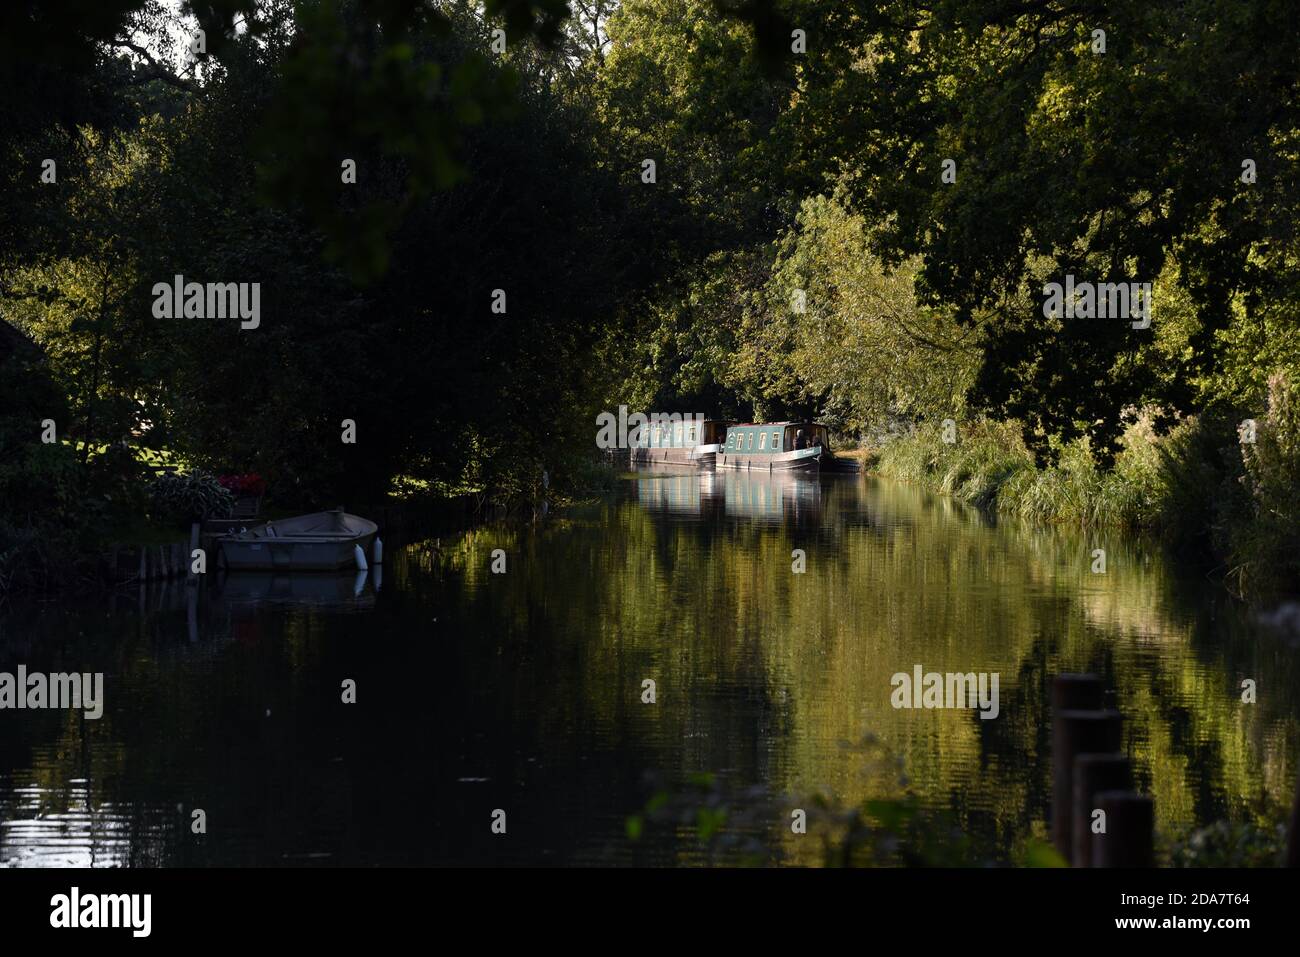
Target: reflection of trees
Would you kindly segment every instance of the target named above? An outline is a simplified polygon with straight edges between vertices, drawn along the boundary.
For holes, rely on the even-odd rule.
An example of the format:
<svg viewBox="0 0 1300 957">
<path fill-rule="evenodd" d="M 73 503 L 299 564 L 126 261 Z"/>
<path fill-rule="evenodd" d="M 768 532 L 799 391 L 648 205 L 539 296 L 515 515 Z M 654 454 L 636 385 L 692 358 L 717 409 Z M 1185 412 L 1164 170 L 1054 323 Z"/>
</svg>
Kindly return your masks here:
<svg viewBox="0 0 1300 957">
<path fill-rule="evenodd" d="M 1004 850 L 1031 834 L 1045 834 L 1049 787 L 1048 681 L 1061 670 L 1099 670 L 1114 690 L 1139 778 L 1156 797 L 1159 826 L 1168 833 L 1222 814 L 1257 819 L 1283 814 L 1294 778 L 1295 713 L 1279 694 L 1263 694 L 1255 707 L 1239 704 L 1238 673 L 1276 686 L 1295 678 L 1295 659 L 1260 654 L 1259 640 L 1229 605 L 1210 618 L 1202 586 L 1182 582 L 1162 557 L 1140 541 L 1025 532 L 1012 523 L 991 527 L 975 513 L 906 489 L 831 482 L 824 485 L 818 526 L 812 530 L 758 521 L 718 527 L 660 522 L 637 505 L 612 506 L 585 529 L 544 530 L 524 544 L 533 559 L 572 574 L 522 577 L 506 587 L 552 589 L 554 601 L 543 610 L 551 633 L 582 659 L 581 702 L 558 691 L 538 718 L 540 738 L 561 733 L 575 711 L 615 724 L 647 757 L 683 771 L 730 769 L 739 784 L 770 777 L 774 789 L 798 794 L 822 788 L 846 804 L 871 796 L 854 755 L 837 746 L 870 730 L 903 759 L 912 786 L 925 801 L 949 808 L 971 833 Z M 1000 672 L 1002 717 L 984 722 L 970 712 L 894 710 L 889 703 L 890 676 L 919 663 L 931 671 Z M 642 710 L 635 693 L 643 676 L 657 679 L 660 706 Z M 1109 573 L 1091 574 L 1091 550 L 1106 547 Z M 793 547 L 808 551 L 808 574 L 791 574 Z"/>
<path fill-rule="evenodd" d="M 1064 670 L 1097 670 L 1114 690 L 1140 782 L 1155 796 L 1159 826 L 1168 834 L 1216 815 L 1263 822 L 1284 812 L 1295 776 L 1296 713 L 1279 689 L 1296 683 L 1296 658 L 1257 636 L 1234 606 L 1212 599 L 1141 542 L 1025 531 L 903 487 L 851 480 L 822 482 L 814 520 L 721 518 L 683 521 L 628 500 L 581 508 L 537 526 L 489 526 L 392 552 L 382 597 L 365 611 L 203 603 L 199 641 L 190 643 L 183 600 L 135 607 L 126 615 L 93 614 L 8 623 L 9 633 L 38 635 L 20 654 L 33 670 L 105 670 L 109 702 L 99 723 L 50 714 L 29 715 L 0 742 L 0 769 L 31 768 L 32 808 L 0 790 L 0 817 L 92 814 L 101 861 L 128 852 L 135 863 L 273 863 L 320 852 L 351 860 L 405 863 L 484 860 L 472 823 L 492 807 L 509 807 L 520 860 L 547 846 L 556 860 L 702 860 L 689 837 L 665 850 L 661 837 L 630 846 L 622 837 L 623 818 L 645 806 L 648 769 L 670 785 L 707 770 L 729 794 L 765 783 L 770 796 L 825 793 L 842 805 L 897 795 L 895 782 L 865 774 L 862 753 L 841 745 L 872 731 L 902 763 L 911 789 L 925 805 L 947 811 L 978 847 L 1006 852 L 1045 829 L 1049 784 L 1047 690 L 1050 676 Z M 1002 716 L 983 722 L 971 712 L 893 710 L 889 677 L 918 663 L 931 671 L 999 671 Z M 787 808 L 765 836 L 788 860 L 816 862 L 820 849 L 789 834 Z M 189 839 L 187 811 L 206 808 L 213 833 L 206 843 Z M 337 705 L 340 677 L 357 679 L 361 703 L 350 711 Z M 1239 704 L 1241 678 L 1259 681 L 1258 705 Z M 1090 574 L 1090 551 L 1107 548 L 1108 575 Z M 791 573 L 793 548 L 807 551 L 807 574 Z M 490 572 L 495 547 L 507 552 L 507 574 Z M 639 701 L 646 678 L 656 681 L 657 705 Z"/>
</svg>

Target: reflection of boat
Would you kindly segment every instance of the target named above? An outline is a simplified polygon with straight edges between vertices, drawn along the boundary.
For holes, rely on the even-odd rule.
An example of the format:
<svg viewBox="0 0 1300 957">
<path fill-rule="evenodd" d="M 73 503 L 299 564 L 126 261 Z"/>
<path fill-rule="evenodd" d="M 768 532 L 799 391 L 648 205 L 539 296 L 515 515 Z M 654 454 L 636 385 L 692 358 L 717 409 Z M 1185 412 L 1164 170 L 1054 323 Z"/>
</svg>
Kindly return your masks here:
<svg viewBox="0 0 1300 957">
<path fill-rule="evenodd" d="M 374 522 L 346 513 L 341 508 L 267 523 L 241 532 L 224 535 L 218 538 L 227 567 L 233 570 L 256 569 L 293 570 L 334 570 L 356 565 L 355 550 L 359 546 L 364 554 L 368 552 L 378 530 Z"/>
<path fill-rule="evenodd" d="M 767 523 L 800 526 L 819 522 L 821 511 L 821 483 L 816 475 L 796 472 L 739 471 L 721 476 L 726 515 Z"/>
<path fill-rule="evenodd" d="M 777 423 L 736 425 L 727 429 L 725 441 L 716 458 L 716 468 L 766 472 L 803 471 L 816 471 L 824 467 L 835 467 L 835 461 L 830 449 L 827 430 L 824 425 L 808 422 L 781 422 Z"/>
<path fill-rule="evenodd" d="M 227 601 L 258 603 L 264 602 L 314 605 L 355 604 L 361 598 L 368 573 L 360 570 L 328 574 L 300 575 L 265 571 L 233 571 L 218 578 L 214 586 L 213 597 Z"/>
<path fill-rule="evenodd" d="M 629 455 L 629 462 L 633 467 L 656 466 L 670 466 L 711 470 L 715 467 L 715 459 L 729 423 L 719 420 L 705 420 L 689 417 L 664 422 L 654 421 L 639 428 Z"/>
<path fill-rule="evenodd" d="M 712 472 L 669 475 L 649 475 L 638 478 L 636 483 L 638 500 L 647 510 L 699 518 L 719 504 L 717 478 Z"/>
</svg>

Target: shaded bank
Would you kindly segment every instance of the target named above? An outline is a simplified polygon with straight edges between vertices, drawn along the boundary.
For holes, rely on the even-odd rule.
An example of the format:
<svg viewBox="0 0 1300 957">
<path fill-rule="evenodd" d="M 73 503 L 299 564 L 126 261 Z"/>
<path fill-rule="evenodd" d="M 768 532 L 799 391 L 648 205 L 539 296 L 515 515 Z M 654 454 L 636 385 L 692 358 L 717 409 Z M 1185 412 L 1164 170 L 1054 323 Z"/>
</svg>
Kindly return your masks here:
<svg viewBox="0 0 1300 957">
<path fill-rule="evenodd" d="M 1272 380 L 1268 413 L 1241 424 L 1222 416 L 1189 417 L 1164 436 L 1157 434 L 1148 415 L 1137 416 L 1124 432 L 1121 449 L 1110 466 L 1101 465 L 1085 440 L 1055 446 L 1056 462 L 1042 467 L 1023 442 L 1020 423 L 980 419 L 947 426 L 931 423 L 864 453 L 868 466 L 879 475 L 924 487 L 1003 515 L 1045 524 L 1089 529 L 1111 527 L 1154 532 L 1174 548 L 1208 565 L 1238 593 L 1260 598 L 1300 591 L 1300 407 L 1294 387 L 1280 375 Z"/>
</svg>

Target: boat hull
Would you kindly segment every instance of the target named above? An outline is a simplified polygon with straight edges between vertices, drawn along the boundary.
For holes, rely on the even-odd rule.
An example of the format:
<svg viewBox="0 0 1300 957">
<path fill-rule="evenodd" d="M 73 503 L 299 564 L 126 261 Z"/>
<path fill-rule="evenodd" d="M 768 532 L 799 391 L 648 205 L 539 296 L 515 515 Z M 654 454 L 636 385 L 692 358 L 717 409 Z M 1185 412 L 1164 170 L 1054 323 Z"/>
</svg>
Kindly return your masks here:
<svg viewBox="0 0 1300 957">
<path fill-rule="evenodd" d="M 337 570 L 356 566 L 355 547 L 359 544 L 368 557 L 374 535 L 369 535 L 345 542 L 296 542 L 292 541 L 222 542 L 222 550 L 226 565 L 230 570 Z"/>
<path fill-rule="evenodd" d="M 677 448 L 634 448 L 630 450 L 629 463 L 632 468 L 651 468 L 662 467 L 684 469 L 714 470 L 716 460 L 716 447 L 697 446 Z"/>
<path fill-rule="evenodd" d="M 817 448 L 777 453 L 734 453 L 720 452 L 717 456 L 716 466 L 717 470 L 730 469 L 765 472 L 815 472 L 821 470 L 822 450 Z"/>
<path fill-rule="evenodd" d="M 373 522 L 338 511 L 308 515 L 264 524 L 243 532 L 219 537 L 219 542 L 226 567 L 231 570 L 330 571 L 356 566 L 355 550 L 358 545 L 368 559 L 378 528 Z"/>
</svg>

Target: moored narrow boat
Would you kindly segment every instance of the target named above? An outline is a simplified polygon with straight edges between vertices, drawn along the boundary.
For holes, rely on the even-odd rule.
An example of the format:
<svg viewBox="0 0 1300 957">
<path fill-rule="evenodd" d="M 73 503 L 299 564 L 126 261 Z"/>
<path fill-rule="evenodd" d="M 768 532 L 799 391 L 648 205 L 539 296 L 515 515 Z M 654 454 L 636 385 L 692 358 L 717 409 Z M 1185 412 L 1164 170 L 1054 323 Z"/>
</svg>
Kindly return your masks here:
<svg viewBox="0 0 1300 957">
<path fill-rule="evenodd" d="M 722 420 L 702 420 L 687 416 L 681 421 L 653 422 L 641 428 L 629 453 L 629 464 L 633 467 L 661 466 L 713 470 L 716 465 L 716 459 L 729 423 Z"/>
<path fill-rule="evenodd" d="M 836 469 L 838 464 L 830 450 L 827 429 L 823 424 L 808 422 L 779 422 L 775 423 L 735 425 L 727 429 L 725 440 L 716 457 L 716 468 L 721 469 L 737 469 L 768 472 L 787 471 L 815 471 Z"/>
<path fill-rule="evenodd" d="M 220 536 L 218 540 L 227 568 L 234 570 L 264 569 L 287 570 L 334 570 L 355 566 L 357 547 L 368 559 L 378 528 L 374 522 L 345 512 L 341 508 L 280 520 L 270 521 L 243 531 Z"/>
</svg>

